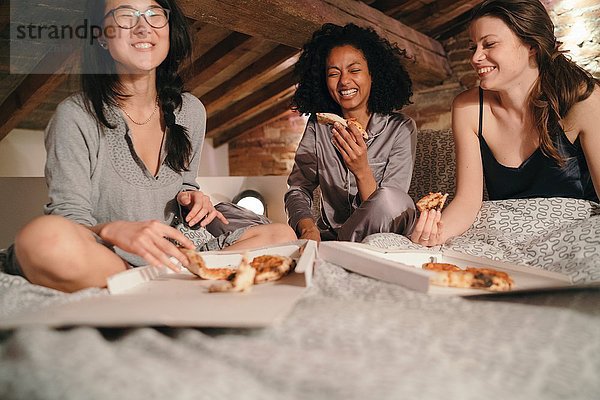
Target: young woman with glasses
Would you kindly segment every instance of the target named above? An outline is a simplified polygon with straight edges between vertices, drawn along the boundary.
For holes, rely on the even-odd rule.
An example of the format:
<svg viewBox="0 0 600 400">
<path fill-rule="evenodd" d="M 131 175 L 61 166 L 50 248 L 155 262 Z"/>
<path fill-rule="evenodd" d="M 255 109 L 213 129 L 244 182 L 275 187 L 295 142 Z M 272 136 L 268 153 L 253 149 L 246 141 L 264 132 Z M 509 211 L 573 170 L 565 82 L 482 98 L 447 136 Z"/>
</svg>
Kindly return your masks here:
<svg viewBox="0 0 600 400">
<path fill-rule="evenodd" d="M 72 96 L 60 104 L 46 131 L 47 162 L 46 172 L 50 201 L 45 208 L 45 216 L 35 219 L 21 230 L 9 252 L 7 272 L 22 275 L 33 283 L 66 291 L 105 286 L 107 277 L 131 267 L 146 264 L 169 267 L 177 271 L 176 262 L 188 265 L 188 260 L 173 242 L 192 249 L 195 245 L 172 225 L 180 207 L 186 209 L 186 224 L 204 226 L 217 237 L 204 245 L 205 249 L 241 249 L 294 240 L 294 232 L 284 224 L 259 225 L 268 221 L 230 204 L 214 207 L 208 197 L 198 190 L 196 178 L 205 131 L 206 111 L 198 99 L 183 90 L 183 82 L 176 69 L 189 57 L 191 44 L 185 18 L 173 0 L 95 0 L 89 2 L 88 15 L 93 25 L 102 27 L 103 35 L 92 45 L 84 49 L 82 84 L 82 93 Z"/>
</svg>

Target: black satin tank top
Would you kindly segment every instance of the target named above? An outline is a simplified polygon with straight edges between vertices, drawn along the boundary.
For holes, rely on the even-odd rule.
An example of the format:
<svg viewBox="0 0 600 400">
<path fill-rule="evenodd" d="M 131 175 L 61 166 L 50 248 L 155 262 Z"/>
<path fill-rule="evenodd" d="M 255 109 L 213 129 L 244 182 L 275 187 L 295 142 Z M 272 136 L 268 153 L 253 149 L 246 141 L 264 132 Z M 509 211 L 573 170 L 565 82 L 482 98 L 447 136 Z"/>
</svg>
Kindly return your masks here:
<svg viewBox="0 0 600 400">
<path fill-rule="evenodd" d="M 488 194 L 490 200 L 560 197 L 591 200 L 598 203 L 598 199 L 578 136 L 573 144 L 568 139 L 563 130 L 553 141 L 559 153 L 565 161 L 563 168 L 553 159 L 544 155 L 539 147 L 518 167 L 508 167 L 501 164 L 496 160 L 484 138 L 482 130 L 483 122 L 483 90 L 479 88 L 479 127 L 478 131 L 485 182 Z"/>
</svg>

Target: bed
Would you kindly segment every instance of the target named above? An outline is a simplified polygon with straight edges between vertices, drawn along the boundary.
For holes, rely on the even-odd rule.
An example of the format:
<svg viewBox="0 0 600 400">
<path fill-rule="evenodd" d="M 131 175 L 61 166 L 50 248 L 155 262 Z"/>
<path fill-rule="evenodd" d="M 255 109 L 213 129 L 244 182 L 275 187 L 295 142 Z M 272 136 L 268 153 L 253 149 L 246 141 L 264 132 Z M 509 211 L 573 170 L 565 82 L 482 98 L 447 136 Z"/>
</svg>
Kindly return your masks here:
<svg viewBox="0 0 600 400">
<path fill-rule="evenodd" d="M 592 286 L 576 290 L 469 298 L 427 295 L 346 271 L 342 266 L 320 261 L 311 285 L 288 315 L 265 329 L 248 329 L 143 327 L 125 329 L 81 327 L 57 329 L 34 327 L 0 331 L 0 399 L 92 399 L 123 398 L 166 399 L 386 399 L 407 398 L 430 399 L 538 399 L 587 399 L 600 398 L 600 290 Z M 458 251 L 562 273 L 577 285 L 600 282 L 600 209 L 596 203 L 564 199 L 535 199 L 486 202 L 471 230 L 444 246 Z M 0 318 L 95 296 L 108 296 L 106 290 L 90 289 L 69 295 L 27 283 L 24 279 L 0 273 Z M 451 137 L 448 132 L 420 132 L 413 193 L 427 187 L 451 191 L 449 163 L 433 165 L 435 152 L 448 152 Z M 399 235 L 379 234 L 366 238 L 365 244 L 391 249 L 408 249 L 418 247 Z M 448 173 L 434 173 L 439 168 Z"/>
</svg>

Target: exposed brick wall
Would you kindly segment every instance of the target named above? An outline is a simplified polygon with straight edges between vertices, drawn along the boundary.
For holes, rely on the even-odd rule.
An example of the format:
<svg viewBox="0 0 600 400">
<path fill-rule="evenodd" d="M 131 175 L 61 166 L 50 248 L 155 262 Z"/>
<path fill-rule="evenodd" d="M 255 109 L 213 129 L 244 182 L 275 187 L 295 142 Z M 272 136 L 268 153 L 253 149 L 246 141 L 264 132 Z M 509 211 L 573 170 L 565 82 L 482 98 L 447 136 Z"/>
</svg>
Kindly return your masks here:
<svg viewBox="0 0 600 400">
<path fill-rule="evenodd" d="M 600 0 L 544 0 L 543 2 L 548 10 L 551 18 L 555 25 L 555 33 L 559 40 L 563 42 L 563 49 L 568 49 L 573 60 L 592 73 L 595 77 L 600 79 L 600 22 Z"/>
<path fill-rule="evenodd" d="M 241 176 L 266 175 L 288 175 L 291 169 L 296 148 L 303 132 L 306 119 L 290 112 L 284 117 L 265 126 L 248 132 L 229 144 L 229 158 L 230 174 Z M 469 63 L 470 54 L 468 33 L 464 31 L 442 43 L 447 53 L 454 74 L 439 86 L 422 90 L 416 90 L 412 99 L 413 104 L 405 108 L 404 112 L 415 119 L 420 129 L 445 129 L 451 127 L 451 101 L 458 93 L 477 84 L 477 77 Z M 600 78 L 600 23 L 600 0 L 542 0 L 556 26 L 556 35 L 564 44 L 564 48 L 569 49 L 574 61 L 588 70 L 595 76 Z"/>
<path fill-rule="evenodd" d="M 430 129 L 437 130 L 450 128 L 451 124 L 451 104 L 454 97 L 467 88 L 474 86 L 477 82 L 477 76 L 473 70 L 469 62 L 470 53 L 469 49 L 469 40 L 468 33 L 465 31 L 441 43 L 447 52 L 450 65 L 453 71 L 453 75 L 441 85 L 436 87 L 420 90 L 416 90 L 412 98 L 413 104 L 403 110 L 415 120 L 419 129 Z"/>
<path fill-rule="evenodd" d="M 231 176 L 253 176 L 276 175 L 288 175 L 292 168 L 296 149 L 303 133 L 307 118 L 290 111 L 285 116 L 257 129 L 245 133 L 229 144 L 229 167 Z"/>
</svg>

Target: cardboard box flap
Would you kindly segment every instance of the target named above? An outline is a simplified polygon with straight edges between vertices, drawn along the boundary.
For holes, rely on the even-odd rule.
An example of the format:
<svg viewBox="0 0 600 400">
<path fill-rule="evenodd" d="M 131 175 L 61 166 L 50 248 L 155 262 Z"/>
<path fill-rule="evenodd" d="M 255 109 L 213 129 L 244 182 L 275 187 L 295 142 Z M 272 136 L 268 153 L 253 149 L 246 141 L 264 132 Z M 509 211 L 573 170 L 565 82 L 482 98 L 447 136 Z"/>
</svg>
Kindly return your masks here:
<svg viewBox="0 0 600 400">
<path fill-rule="evenodd" d="M 316 257 L 316 246 L 304 240 L 283 245 L 259 248 L 248 252 L 251 257 L 264 254 L 277 254 L 291 256 L 305 273 L 292 272 L 278 281 L 255 285 L 249 293 L 208 293 L 208 287 L 215 282 L 202 280 L 186 270 L 176 273 L 165 268 L 143 267 L 132 269 L 113 276 L 109 281 L 112 294 L 88 298 L 70 303 L 46 307 L 40 310 L 0 320 L 0 327 L 9 328 L 30 325 L 42 325 L 55 327 L 84 325 L 102 327 L 164 326 L 177 327 L 211 327 L 260 328 L 274 323 L 285 316 L 303 295 L 307 285 L 307 276 L 312 273 L 312 263 Z M 207 252 L 202 254 L 209 266 L 237 265 L 242 256 L 242 252 Z"/>
<path fill-rule="evenodd" d="M 351 271 L 384 281 L 401 285 L 414 290 L 435 294 L 467 296 L 495 295 L 501 293 L 519 293 L 531 291 L 550 290 L 562 290 L 575 288 L 570 282 L 569 278 L 561 274 L 527 266 L 492 260 L 487 258 L 473 256 L 450 250 L 433 250 L 429 249 L 415 250 L 390 250 L 359 243 L 337 242 L 325 242 L 320 245 L 319 252 L 319 257 L 325 261 L 331 262 Z M 497 292 L 486 290 L 442 287 L 431 285 L 429 279 L 435 273 L 421 269 L 421 265 L 428 262 L 452 263 L 462 268 L 468 267 L 491 268 L 509 273 L 514 282 L 513 288 L 507 292 Z M 577 288 L 584 288 L 598 286 L 592 285 L 577 286 Z"/>
</svg>

